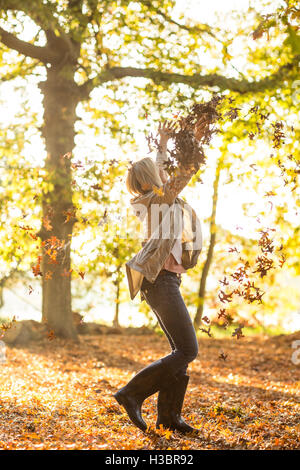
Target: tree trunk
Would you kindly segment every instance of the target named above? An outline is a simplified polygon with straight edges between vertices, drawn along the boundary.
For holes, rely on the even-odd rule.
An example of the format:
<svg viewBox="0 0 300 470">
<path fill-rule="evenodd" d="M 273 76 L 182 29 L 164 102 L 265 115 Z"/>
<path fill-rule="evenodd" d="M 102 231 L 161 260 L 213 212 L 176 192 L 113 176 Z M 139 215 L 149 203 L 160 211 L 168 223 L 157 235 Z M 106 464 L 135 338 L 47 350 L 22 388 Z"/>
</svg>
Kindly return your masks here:
<svg viewBox="0 0 300 470">
<path fill-rule="evenodd" d="M 73 226 L 76 221 L 74 207 L 72 201 L 71 166 L 70 155 L 66 156 L 73 150 L 74 144 L 76 113 L 76 108 L 78 101 L 77 85 L 74 81 L 75 66 L 69 63 L 59 67 L 53 65 L 47 69 L 47 80 L 39 85 L 44 97 L 44 123 L 42 133 L 45 140 L 47 155 L 45 166 L 47 173 L 47 181 L 52 184 L 47 191 L 43 192 L 43 217 L 42 226 L 38 234 L 42 241 L 42 260 L 41 264 L 42 280 L 42 319 L 53 331 L 55 335 L 75 339 L 77 335 L 73 322 L 71 300 L 70 246 Z"/>
<path fill-rule="evenodd" d="M 113 326 L 118 328 L 120 327 L 119 322 L 119 312 L 120 294 L 120 285 L 121 281 L 119 277 L 119 275 L 120 267 L 118 270 L 118 276 L 116 280 L 116 289 L 115 308 L 115 314 L 113 322 Z"/>
<path fill-rule="evenodd" d="M 201 323 L 204 308 L 204 304 L 206 288 L 206 284 L 207 278 L 212 261 L 213 257 L 213 253 L 216 240 L 216 210 L 218 198 L 218 191 L 220 175 L 221 167 L 221 162 L 220 159 L 217 165 L 215 178 L 213 186 L 213 201 L 211 218 L 210 227 L 210 241 L 207 255 L 206 259 L 201 276 L 198 297 L 198 306 L 196 314 L 194 320 L 194 326 L 197 331 Z"/>
</svg>

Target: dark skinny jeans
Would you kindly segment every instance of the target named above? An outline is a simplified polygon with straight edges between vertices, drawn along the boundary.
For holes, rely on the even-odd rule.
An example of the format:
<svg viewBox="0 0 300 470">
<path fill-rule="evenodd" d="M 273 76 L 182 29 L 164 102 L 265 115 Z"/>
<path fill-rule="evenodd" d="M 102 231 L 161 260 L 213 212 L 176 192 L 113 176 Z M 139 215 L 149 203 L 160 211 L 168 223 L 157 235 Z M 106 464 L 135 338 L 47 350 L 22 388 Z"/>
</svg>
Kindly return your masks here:
<svg viewBox="0 0 300 470">
<path fill-rule="evenodd" d="M 162 358 L 161 361 L 168 369 L 171 375 L 179 376 L 186 373 L 188 364 L 196 358 L 198 353 L 198 343 L 194 327 L 187 309 L 179 289 L 181 282 L 181 276 L 172 272 L 163 270 L 158 276 L 153 284 L 144 277 L 141 289 L 142 293 L 146 301 L 155 314 L 162 329 L 166 335 L 172 350 L 170 354 Z"/>
</svg>

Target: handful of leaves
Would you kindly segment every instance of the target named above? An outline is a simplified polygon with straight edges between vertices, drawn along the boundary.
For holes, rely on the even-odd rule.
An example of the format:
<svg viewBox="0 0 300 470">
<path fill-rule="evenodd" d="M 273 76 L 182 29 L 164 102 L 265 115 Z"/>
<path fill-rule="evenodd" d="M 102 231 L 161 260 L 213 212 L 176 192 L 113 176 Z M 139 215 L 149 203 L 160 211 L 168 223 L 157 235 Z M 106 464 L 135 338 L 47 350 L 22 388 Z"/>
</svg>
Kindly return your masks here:
<svg viewBox="0 0 300 470">
<path fill-rule="evenodd" d="M 200 169 L 200 165 L 204 165 L 206 160 L 204 152 L 203 146 L 209 144 L 214 134 L 220 132 L 214 124 L 219 120 L 222 119 L 222 115 L 218 109 L 218 105 L 226 98 L 218 95 L 214 95 L 211 100 L 205 103 L 197 103 L 192 106 L 186 117 L 179 118 L 176 122 L 177 125 L 172 127 L 169 133 L 169 137 L 173 140 L 174 144 L 173 150 L 169 150 L 170 156 L 166 163 L 166 171 L 171 175 L 177 167 Z M 147 138 L 150 151 L 152 151 L 151 144 L 152 140 L 159 151 L 159 142 L 151 135 Z"/>
</svg>

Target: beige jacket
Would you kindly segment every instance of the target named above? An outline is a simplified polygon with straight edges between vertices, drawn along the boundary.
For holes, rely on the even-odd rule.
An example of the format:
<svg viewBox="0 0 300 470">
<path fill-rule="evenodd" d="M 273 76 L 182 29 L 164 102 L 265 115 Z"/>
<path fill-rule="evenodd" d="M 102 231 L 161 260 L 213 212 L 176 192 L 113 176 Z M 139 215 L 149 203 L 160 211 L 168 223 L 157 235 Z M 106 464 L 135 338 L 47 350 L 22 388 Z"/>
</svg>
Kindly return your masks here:
<svg viewBox="0 0 300 470">
<path fill-rule="evenodd" d="M 161 191 L 152 190 L 131 200 L 132 209 L 137 216 L 146 220 L 147 234 L 144 245 L 136 255 L 126 263 L 126 271 L 131 299 L 135 298 L 140 289 L 144 276 L 149 281 L 153 283 L 179 238 L 182 245 L 182 254 L 181 263 L 186 270 L 195 266 L 202 248 L 202 234 L 200 221 L 192 207 L 177 196 L 188 183 L 193 175 L 198 170 L 182 170 L 173 176 L 162 186 Z M 162 155 L 158 153 L 157 163 L 161 167 Z"/>
</svg>

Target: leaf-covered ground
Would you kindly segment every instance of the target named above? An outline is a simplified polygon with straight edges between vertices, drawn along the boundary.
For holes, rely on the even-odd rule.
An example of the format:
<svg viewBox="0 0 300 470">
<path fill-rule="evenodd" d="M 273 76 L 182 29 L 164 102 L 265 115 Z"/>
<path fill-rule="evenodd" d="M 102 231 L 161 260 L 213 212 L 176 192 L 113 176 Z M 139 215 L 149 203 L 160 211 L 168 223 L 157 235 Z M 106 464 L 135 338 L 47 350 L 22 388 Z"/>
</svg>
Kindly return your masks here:
<svg viewBox="0 0 300 470">
<path fill-rule="evenodd" d="M 196 449 L 300 449 L 300 404 L 299 400 L 300 378 L 300 366 L 292 363 L 292 344 L 300 335 L 296 335 L 274 338 L 210 339 L 200 339 L 199 357 L 189 366 L 191 379 L 184 407 L 184 417 L 201 430 L 199 437 L 190 437 L 162 430 L 154 431 L 156 395 L 146 400 L 143 407 L 145 420 L 153 426 L 146 434 L 131 425 L 126 415 L 111 395 L 144 366 L 169 352 L 168 345 L 165 339 L 156 335 L 133 336 L 117 335 L 81 336 L 79 345 L 57 339 L 40 341 L 23 348 L 6 348 L 7 361 L 0 365 L 0 449 Z"/>
</svg>

